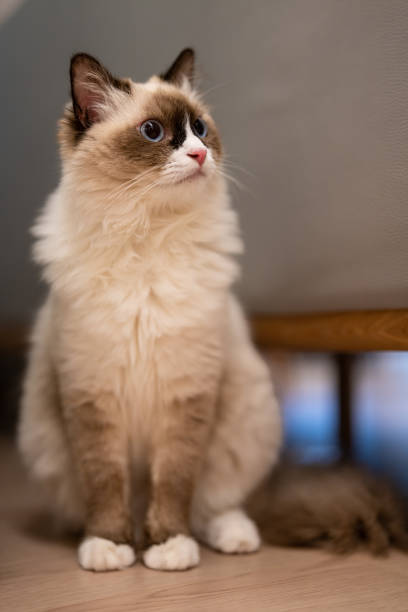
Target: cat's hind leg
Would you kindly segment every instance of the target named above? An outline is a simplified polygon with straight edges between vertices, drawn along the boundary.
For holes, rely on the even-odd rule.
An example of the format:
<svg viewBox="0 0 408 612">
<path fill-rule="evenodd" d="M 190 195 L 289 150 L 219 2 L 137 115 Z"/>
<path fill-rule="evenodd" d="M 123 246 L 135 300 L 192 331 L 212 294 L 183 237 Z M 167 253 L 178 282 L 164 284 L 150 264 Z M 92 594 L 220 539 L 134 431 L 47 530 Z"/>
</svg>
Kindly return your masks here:
<svg viewBox="0 0 408 612">
<path fill-rule="evenodd" d="M 241 508 L 234 508 L 215 515 L 202 522 L 197 534 L 198 537 L 212 548 L 218 551 L 229 554 L 240 553 L 249 553 L 257 551 L 260 547 L 261 541 L 257 526 L 254 523 Z"/>
<path fill-rule="evenodd" d="M 84 510 L 75 479 L 63 424 L 56 377 L 51 360 L 51 305 L 49 300 L 40 311 L 33 331 L 28 366 L 24 381 L 17 440 L 20 453 L 30 475 L 43 491 L 48 510 L 52 511 L 56 527 L 76 532 L 82 528 L 84 520 Z"/>
<path fill-rule="evenodd" d="M 239 304 L 231 297 L 226 365 L 220 393 L 217 419 L 202 471 L 196 489 L 193 502 L 191 519 L 193 531 L 201 541 L 216 549 L 226 553 L 254 552 L 260 545 L 260 537 L 255 523 L 247 516 L 242 508 L 248 496 L 266 475 L 277 461 L 281 443 L 281 425 L 278 405 L 275 398 L 268 368 L 253 346 Z"/>
</svg>

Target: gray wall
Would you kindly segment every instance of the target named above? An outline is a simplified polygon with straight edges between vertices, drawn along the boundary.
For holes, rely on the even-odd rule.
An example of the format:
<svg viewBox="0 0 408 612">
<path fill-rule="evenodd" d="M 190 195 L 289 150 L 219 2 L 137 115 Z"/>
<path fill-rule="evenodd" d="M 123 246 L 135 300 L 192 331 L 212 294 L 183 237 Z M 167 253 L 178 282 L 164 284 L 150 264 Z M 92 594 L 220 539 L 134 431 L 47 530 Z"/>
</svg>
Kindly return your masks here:
<svg viewBox="0 0 408 612">
<path fill-rule="evenodd" d="M 408 3 L 403 0 L 80 0 L 28 0 L 0 29 L 1 204 L 0 211 L 0 318 L 5 319 L 28 319 L 42 296 L 37 271 L 29 262 L 30 241 L 28 229 L 45 196 L 58 182 L 59 167 L 54 128 L 68 93 L 67 65 L 72 52 L 84 50 L 101 58 L 113 72 L 140 80 L 164 68 L 184 45 L 196 47 L 203 72 L 202 88 L 215 87 L 207 94 L 232 159 L 255 176 L 235 172 L 249 191 L 232 191 L 241 217 L 247 248 L 241 292 L 252 310 L 293 311 L 364 307 L 403 307 L 407 305 L 408 162 Z"/>
</svg>

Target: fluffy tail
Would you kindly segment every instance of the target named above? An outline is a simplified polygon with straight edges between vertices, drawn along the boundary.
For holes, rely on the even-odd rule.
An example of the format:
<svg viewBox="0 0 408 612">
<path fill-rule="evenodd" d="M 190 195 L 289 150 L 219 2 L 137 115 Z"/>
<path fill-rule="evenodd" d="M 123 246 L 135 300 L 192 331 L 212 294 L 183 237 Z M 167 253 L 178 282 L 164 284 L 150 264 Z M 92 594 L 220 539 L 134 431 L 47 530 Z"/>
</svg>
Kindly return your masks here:
<svg viewBox="0 0 408 612">
<path fill-rule="evenodd" d="M 281 466 L 266 483 L 255 492 L 248 503 L 248 512 L 257 523 L 265 541 L 271 544 L 285 546 L 308 546 L 325 548 L 337 553 L 346 553 L 362 547 L 368 548 L 374 555 L 385 554 L 391 546 L 408 552 L 408 525 L 407 516 L 403 505 L 389 485 L 355 468 L 349 467 L 293 466 Z"/>
</svg>

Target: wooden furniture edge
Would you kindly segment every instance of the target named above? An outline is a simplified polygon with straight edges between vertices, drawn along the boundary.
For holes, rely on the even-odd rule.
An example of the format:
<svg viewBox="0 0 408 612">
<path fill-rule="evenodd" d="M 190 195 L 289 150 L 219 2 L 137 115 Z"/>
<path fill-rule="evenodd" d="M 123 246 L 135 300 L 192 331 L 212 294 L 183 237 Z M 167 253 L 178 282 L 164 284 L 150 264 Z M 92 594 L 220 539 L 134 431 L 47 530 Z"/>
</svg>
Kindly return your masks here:
<svg viewBox="0 0 408 612">
<path fill-rule="evenodd" d="M 271 314 L 255 314 L 250 319 L 253 335 L 256 342 L 264 348 L 293 351 L 352 352 L 358 352 L 388 350 L 408 350 L 408 309 L 385 310 L 333 312 L 306 314 L 277 315 Z"/>
<path fill-rule="evenodd" d="M 406 309 L 334 312 L 282 315 L 276 314 L 254 314 L 249 318 L 255 342 L 263 348 L 292 351 L 355 352 L 390 350 L 408 350 L 408 308 Z M 27 325 L 15 323 L 11 324 L 0 324 L 0 350 L 21 350 L 28 346 L 29 330 Z"/>
</svg>

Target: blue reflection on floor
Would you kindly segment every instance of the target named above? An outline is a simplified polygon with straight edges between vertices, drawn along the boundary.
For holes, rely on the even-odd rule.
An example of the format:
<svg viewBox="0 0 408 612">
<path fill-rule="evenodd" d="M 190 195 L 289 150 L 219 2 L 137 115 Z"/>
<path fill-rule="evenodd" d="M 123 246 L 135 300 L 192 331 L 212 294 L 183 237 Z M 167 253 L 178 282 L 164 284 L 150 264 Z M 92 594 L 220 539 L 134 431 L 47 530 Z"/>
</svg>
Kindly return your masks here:
<svg viewBox="0 0 408 612">
<path fill-rule="evenodd" d="M 393 353 L 373 353 L 360 356 L 355 364 L 354 379 L 353 451 L 356 459 L 377 471 L 388 475 L 408 493 L 408 352 Z M 281 401 L 283 410 L 286 447 L 298 460 L 305 462 L 325 461 L 329 462 L 338 458 L 337 427 L 336 371 L 330 358 L 324 355 L 300 355 L 292 358 L 286 365 L 285 382 L 281 390 Z"/>
</svg>

